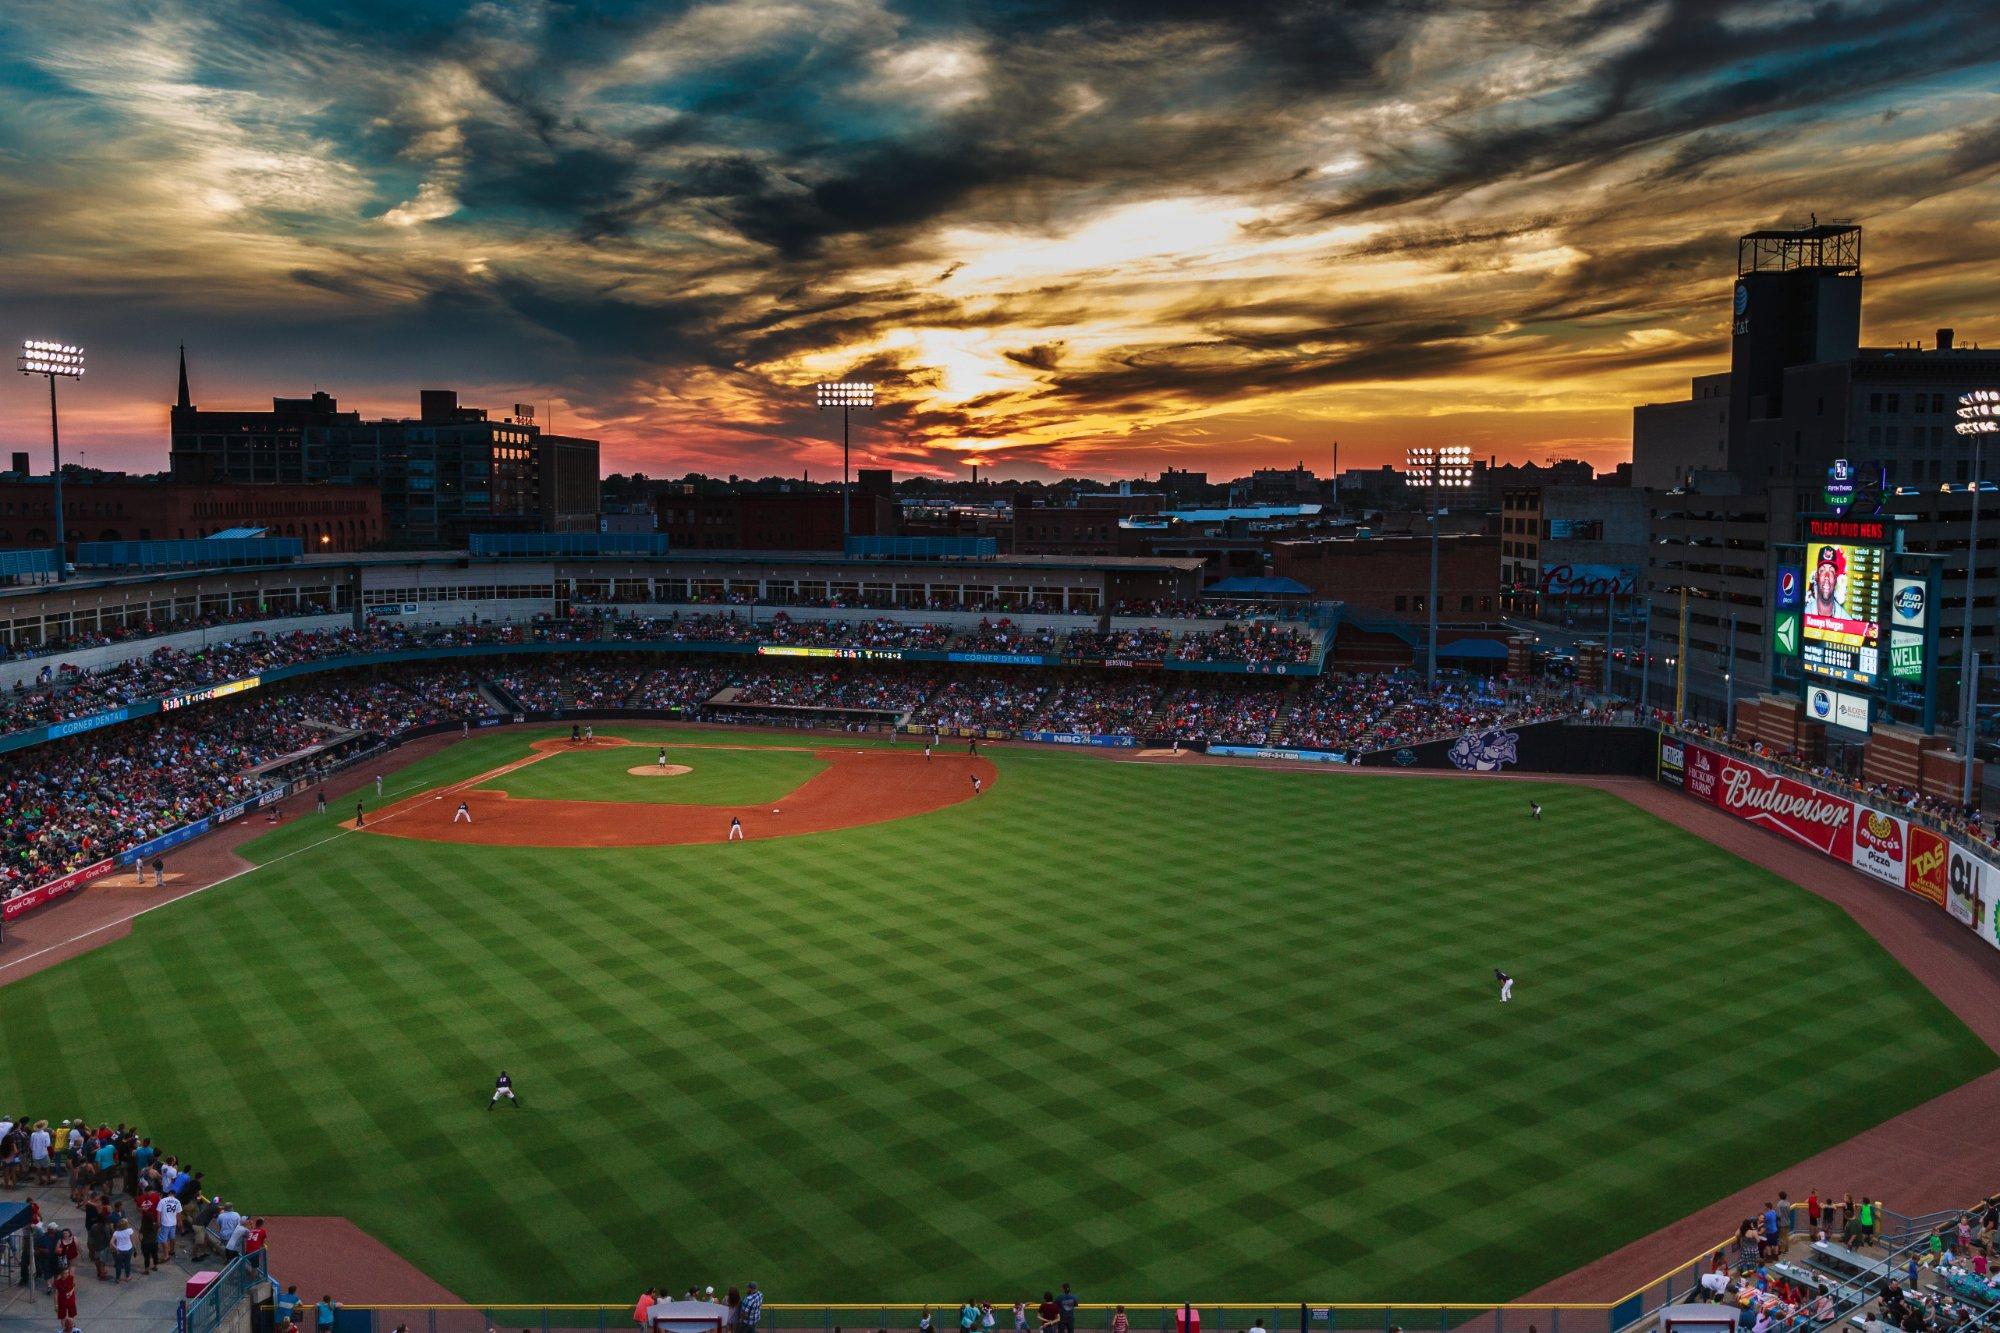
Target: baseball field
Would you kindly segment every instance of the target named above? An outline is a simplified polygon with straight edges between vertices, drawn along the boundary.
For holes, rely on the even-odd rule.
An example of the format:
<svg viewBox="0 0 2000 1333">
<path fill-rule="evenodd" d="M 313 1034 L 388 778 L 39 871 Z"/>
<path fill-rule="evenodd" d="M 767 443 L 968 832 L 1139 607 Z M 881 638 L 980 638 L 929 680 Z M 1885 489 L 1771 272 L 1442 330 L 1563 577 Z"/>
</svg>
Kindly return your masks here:
<svg viewBox="0 0 2000 1333">
<path fill-rule="evenodd" d="M 570 750 L 567 727 L 488 731 L 391 775 L 364 831 L 346 807 L 297 819 L 247 847 L 262 868 L 136 921 L 131 936 L 0 989 L 0 1088 L 44 1112 L 136 1121 L 261 1213 L 347 1215 L 471 1301 L 620 1301 L 651 1282 L 760 1280 L 771 1301 L 1004 1300 L 1068 1279 L 1093 1300 L 1506 1299 L 1994 1067 L 1994 1055 L 1835 907 L 1603 792 L 1578 786 L 1145 763 L 1016 748 L 926 760 L 909 744 L 599 724 L 608 745 Z M 499 1069 L 511 1073 L 522 1105 L 487 1109 Z M 640 774 L 663 742 L 680 774 Z M 1512 1003 L 1497 1002 L 1495 967 L 1519 979 Z"/>
</svg>

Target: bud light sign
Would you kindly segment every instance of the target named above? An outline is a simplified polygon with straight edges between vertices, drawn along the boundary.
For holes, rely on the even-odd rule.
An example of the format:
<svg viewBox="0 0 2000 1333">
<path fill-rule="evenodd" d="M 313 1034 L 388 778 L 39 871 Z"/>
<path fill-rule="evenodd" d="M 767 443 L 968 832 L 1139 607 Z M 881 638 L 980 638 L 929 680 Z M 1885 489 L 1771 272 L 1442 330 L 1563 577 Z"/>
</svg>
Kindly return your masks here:
<svg viewBox="0 0 2000 1333">
<path fill-rule="evenodd" d="M 1927 589 L 1924 580 L 1910 578 L 1896 578 L 1893 585 L 1892 610 L 1893 624 L 1904 629 L 1922 629 L 1925 625 L 1927 605 Z"/>
</svg>

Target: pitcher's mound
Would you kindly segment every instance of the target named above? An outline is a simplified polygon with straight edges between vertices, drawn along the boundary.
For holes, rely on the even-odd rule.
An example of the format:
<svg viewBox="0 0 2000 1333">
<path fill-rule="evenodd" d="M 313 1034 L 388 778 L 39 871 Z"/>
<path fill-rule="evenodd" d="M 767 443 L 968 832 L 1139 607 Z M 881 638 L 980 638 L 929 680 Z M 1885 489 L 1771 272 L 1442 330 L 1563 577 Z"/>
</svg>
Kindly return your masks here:
<svg viewBox="0 0 2000 1333">
<path fill-rule="evenodd" d="M 678 764 L 648 764 L 627 768 L 628 774 L 641 777 L 669 777 L 683 775 L 692 771 L 690 766 Z"/>
</svg>

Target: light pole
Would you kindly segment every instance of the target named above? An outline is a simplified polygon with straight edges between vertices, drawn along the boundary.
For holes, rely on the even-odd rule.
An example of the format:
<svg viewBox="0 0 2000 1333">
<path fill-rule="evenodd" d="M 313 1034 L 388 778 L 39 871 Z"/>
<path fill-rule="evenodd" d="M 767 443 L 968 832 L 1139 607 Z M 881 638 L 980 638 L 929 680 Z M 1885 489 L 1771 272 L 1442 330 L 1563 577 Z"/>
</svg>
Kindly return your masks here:
<svg viewBox="0 0 2000 1333">
<path fill-rule="evenodd" d="M 19 372 L 25 375 L 43 375 L 48 379 L 51 428 L 55 543 L 55 568 L 58 581 L 66 580 L 67 559 L 56 387 L 57 378 L 79 379 L 84 373 L 84 349 L 79 346 L 44 340 L 24 340 L 18 363 Z"/>
<path fill-rule="evenodd" d="M 1962 807 L 1969 812 L 1973 807 L 1974 750 L 1976 739 L 1977 684 L 1972 638 L 1979 516 L 1982 487 L 1983 440 L 1986 436 L 2000 431 L 2000 389 L 1971 390 L 1960 395 L 1955 432 L 1972 443 L 1971 510 L 1968 539 L 1965 601 L 1962 619 L 1961 665 Z"/>
<path fill-rule="evenodd" d="M 1411 447 L 1406 450 L 1406 464 L 1412 483 L 1425 488 L 1430 528 L 1429 590 L 1427 599 L 1428 629 L 1426 660 L 1426 688 L 1434 688 L 1437 668 L 1438 643 L 1439 519 L 1442 512 L 1439 506 L 1439 491 L 1469 489 L 1473 481 L 1470 446 L 1446 446 L 1442 447 Z"/>
<path fill-rule="evenodd" d="M 1724 673 L 1725 691 L 1725 710 L 1723 725 L 1724 732 L 1733 734 L 1733 680 L 1736 632 L 1737 628 L 1736 616 L 1732 612 L 1729 618 L 1728 633 Z"/>
<path fill-rule="evenodd" d="M 816 402 L 819 409 L 836 408 L 840 409 L 843 427 L 842 550 L 844 556 L 851 531 L 850 523 L 849 438 L 849 413 L 854 408 L 872 408 L 875 404 L 875 383 L 862 381 L 820 382 L 816 387 Z"/>
</svg>

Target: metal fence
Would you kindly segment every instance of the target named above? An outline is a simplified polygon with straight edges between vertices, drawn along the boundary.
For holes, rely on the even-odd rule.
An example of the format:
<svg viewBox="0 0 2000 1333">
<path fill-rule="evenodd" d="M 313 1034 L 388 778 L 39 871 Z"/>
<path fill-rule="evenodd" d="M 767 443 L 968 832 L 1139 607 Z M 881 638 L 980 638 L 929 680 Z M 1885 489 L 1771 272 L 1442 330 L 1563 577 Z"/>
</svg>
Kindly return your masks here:
<svg viewBox="0 0 2000 1333">
<path fill-rule="evenodd" d="M 1221 1304 L 1195 1303 L 1190 1305 L 1138 1304 L 1124 1307 L 1134 1333 L 1176 1333 L 1189 1315 L 1201 1333 L 1245 1333 L 1259 1325 L 1270 1333 L 1381 1333 L 1392 1328 L 1417 1333 L 1616 1333 L 1609 1303 L 1472 1305 L 1352 1303 Z M 403 1326 L 413 1333 L 608 1333 L 633 1327 L 631 1305 L 351 1305 L 343 1307 L 338 1333 L 388 1333 Z M 765 1304 L 760 1333 L 913 1333 L 925 1307 L 918 1304 L 822 1305 Z M 1079 1333 L 1108 1331 L 1118 1306 L 1079 1305 L 1075 1322 Z M 958 1306 L 954 1303 L 932 1307 L 936 1327 L 955 1333 Z M 1011 1313 L 999 1309 L 995 1333 L 1012 1333 Z"/>
<path fill-rule="evenodd" d="M 264 1250 L 252 1254 L 239 1256 L 222 1269 L 215 1281 L 199 1297 L 179 1304 L 176 1323 L 177 1333 L 214 1333 L 228 1326 L 228 1322 L 248 1300 L 259 1293 L 269 1291 Z M 248 1328 L 246 1319 L 235 1326 Z"/>
</svg>

